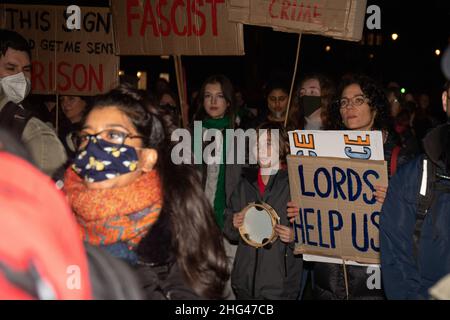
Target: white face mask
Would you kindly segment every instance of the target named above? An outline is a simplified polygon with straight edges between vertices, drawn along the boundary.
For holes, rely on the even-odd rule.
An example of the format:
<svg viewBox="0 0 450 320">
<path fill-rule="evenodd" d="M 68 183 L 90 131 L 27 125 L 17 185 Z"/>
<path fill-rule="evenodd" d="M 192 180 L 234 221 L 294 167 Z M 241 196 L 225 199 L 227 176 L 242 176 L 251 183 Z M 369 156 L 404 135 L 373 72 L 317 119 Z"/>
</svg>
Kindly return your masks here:
<svg viewBox="0 0 450 320">
<path fill-rule="evenodd" d="M 22 71 L 20 73 L 13 75 L 0 78 L 0 87 L 3 91 L 3 95 L 7 97 L 9 101 L 11 101 L 17 104 L 23 101 L 30 91 L 31 89 L 31 82 L 28 78 L 27 79 Z"/>
</svg>

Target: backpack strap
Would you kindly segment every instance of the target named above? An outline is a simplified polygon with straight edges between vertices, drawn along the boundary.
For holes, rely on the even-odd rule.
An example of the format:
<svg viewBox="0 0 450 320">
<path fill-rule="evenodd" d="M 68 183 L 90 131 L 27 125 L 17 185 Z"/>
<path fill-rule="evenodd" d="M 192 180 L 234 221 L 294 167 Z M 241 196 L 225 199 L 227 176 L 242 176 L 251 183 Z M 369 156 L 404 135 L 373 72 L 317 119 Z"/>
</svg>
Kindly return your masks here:
<svg viewBox="0 0 450 320">
<path fill-rule="evenodd" d="M 5 128 L 13 134 L 20 139 L 25 128 L 28 122 L 32 116 L 31 112 L 23 108 L 23 106 L 16 104 L 12 102 L 8 102 L 3 108 L 0 113 L 0 127 Z"/>
<path fill-rule="evenodd" d="M 436 169 L 434 164 L 428 159 L 424 156 L 422 167 L 422 174 L 419 192 L 417 202 L 416 221 L 413 236 L 413 252 L 416 259 L 418 258 L 419 246 L 421 236 L 422 228 L 423 223 L 428 211 L 432 205 L 434 194 L 434 186 L 436 178 Z"/>
<path fill-rule="evenodd" d="M 401 149 L 401 146 L 397 145 L 393 148 L 390 162 L 390 176 L 393 176 L 396 172 L 398 164 L 398 160 Z"/>
</svg>

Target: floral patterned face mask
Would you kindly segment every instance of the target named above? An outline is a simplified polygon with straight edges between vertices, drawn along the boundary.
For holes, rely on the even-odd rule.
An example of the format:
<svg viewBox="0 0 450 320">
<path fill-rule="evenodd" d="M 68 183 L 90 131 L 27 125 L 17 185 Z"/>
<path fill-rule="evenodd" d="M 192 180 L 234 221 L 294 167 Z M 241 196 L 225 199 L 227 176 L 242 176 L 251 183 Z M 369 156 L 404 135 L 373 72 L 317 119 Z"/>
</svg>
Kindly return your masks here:
<svg viewBox="0 0 450 320">
<path fill-rule="evenodd" d="M 81 149 L 76 155 L 72 167 L 76 173 L 90 183 L 103 181 L 115 178 L 121 175 L 136 171 L 138 166 L 139 159 L 135 148 L 122 144 L 118 144 L 107 141 L 99 135 L 88 135 L 84 137 L 86 145 L 86 147 Z"/>
</svg>

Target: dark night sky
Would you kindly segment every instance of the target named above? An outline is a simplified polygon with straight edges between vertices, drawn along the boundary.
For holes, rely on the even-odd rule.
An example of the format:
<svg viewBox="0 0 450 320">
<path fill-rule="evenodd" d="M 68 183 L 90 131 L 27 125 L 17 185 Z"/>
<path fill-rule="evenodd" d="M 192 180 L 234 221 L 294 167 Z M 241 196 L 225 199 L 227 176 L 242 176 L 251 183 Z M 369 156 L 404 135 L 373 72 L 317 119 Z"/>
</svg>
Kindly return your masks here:
<svg viewBox="0 0 450 320">
<path fill-rule="evenodd" d="M 299 75 L 310 72 L 324 72 L 336 80 L 348 72 L 364 72 L 376 78 L 385 85 L 390 81 L 396 81 L 410 92 L 429 92 L 436 98 L 445 79 L 440 69 L 440 58 L 434 54 L 435 49 L 445 50 L 449 43 L 450 0 L 429 0 L 420 5 L 416 2 L 409 1 L 369 0 L 367 5 L 376 4 L 381 7 L 382 21 L 381 30 L 374 32 L 383 38 L 382 46 L 371 46 L 312 35 L 303 35 L 299 63 Z M 199 86 L 204 78 L 214 73 L 225 73 L 238 85 L 257 94 L 262 84 L 273 75 L 281 74 L 288 78 L 292 76 L 298 35 L 276 32 L 268 28 L 245 26 L 244 31 L 246 56 L 240 57 L 183 57 L 189 88 Z M 173 72 L 172 61 L 162 61 L 159 57 L 121 57 L 121 69 L 132 74 L 139 70 L 147 70 L 151 77 L 157 77 L 160 72 Z M 107 6 L 110 1 L 75 1 L 55 0 L 51 1 L 15 0 L 14 3 L 43 4 L 69 4 Z M 395 42 L 389 37 L 393 32 L 398 33 L 400 38 Z M 371 31 L 365 28 L 363 37 L 367 37 Z M 327 45 L 331 46 L 331 52 L 324 51 Z M 373 59 L 369 58 L 370 53 L 374 55 Z"/>
</svg>

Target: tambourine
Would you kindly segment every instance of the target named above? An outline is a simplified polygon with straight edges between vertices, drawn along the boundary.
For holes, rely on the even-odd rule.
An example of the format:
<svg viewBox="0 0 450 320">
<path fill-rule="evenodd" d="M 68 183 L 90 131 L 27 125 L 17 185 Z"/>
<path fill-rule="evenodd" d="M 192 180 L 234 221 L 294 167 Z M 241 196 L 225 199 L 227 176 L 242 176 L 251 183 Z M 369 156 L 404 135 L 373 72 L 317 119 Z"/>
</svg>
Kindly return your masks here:
<svg viewBox="0 0 450 320">
<path fill-rule="evenodd" d="M 276 225 L 280 223 L 280 218 L 274 209 L 266 203 L 262 203 L 258 204 L 254 203 L 250 203 L 243 211 L 245 213 L 243 225 L 238 229 L 243 240 L 248 244 L 256 248 L 260 248 L 265 246 L 270 243 L 273 243 L 278 237 L 274 229 Z"/>
</svg>

